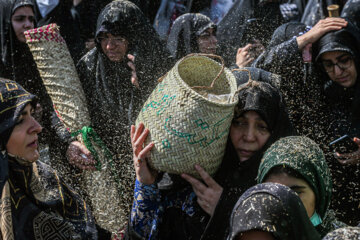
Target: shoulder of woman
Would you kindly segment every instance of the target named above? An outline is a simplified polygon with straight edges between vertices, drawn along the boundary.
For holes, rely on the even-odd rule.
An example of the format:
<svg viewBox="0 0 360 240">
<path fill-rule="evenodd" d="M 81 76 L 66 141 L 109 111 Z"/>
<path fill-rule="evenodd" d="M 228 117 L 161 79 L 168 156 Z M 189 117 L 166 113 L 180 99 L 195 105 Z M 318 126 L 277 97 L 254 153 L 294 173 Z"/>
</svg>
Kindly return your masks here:
<svg viewBox="0 0 360 240">
<path fill-rule="evenodd" d="M 93 48 L 93 49 L 86 53 L 79 61 L 76 66 L 79 72 L 80 71 L 93 71 L 95 68 L 97 60 L 98 52 L 99 51 L 95 48 Z"/>
<path fill-rule="evenodd" d="M 338 220 L 334 211 L 332 210 L 328 210 L 325 215 L 322 223 L 317 227 L 316 228 L 321 235 L 324 236 L 328 233 L 335 230 L 339 228 L 345 227 L 349 226 L 344 223 Z"/>
</svg>

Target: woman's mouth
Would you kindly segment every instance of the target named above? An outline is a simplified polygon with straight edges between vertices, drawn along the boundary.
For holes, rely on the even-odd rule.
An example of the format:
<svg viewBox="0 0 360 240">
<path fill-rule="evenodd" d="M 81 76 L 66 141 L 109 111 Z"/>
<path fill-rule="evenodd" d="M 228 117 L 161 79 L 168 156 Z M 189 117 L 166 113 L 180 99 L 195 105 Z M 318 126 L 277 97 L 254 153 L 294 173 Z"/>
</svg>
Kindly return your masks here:
<svg viewBox="0 0 360 240">
<path fill-rule="evenodd" d="M 34 140 L 34 141 L 30 143 L 27 145 L 28 147 L 37 149 L 38 147 L 38 140 Z"/>
<path fill-rule="evenodd" d="M 243 149 L 239 149 L 239 152 L 241 156 L 247 157 L 251 157 L 254 153 L 254 151 L 244 150 Z"/>
<path fill-rule="evenodd" d="M 337 78 L 337 81 L 340 83 L 344 83 L 348 80 L 348 76 L 344 76 L 346 77 Z"/>
</svg>

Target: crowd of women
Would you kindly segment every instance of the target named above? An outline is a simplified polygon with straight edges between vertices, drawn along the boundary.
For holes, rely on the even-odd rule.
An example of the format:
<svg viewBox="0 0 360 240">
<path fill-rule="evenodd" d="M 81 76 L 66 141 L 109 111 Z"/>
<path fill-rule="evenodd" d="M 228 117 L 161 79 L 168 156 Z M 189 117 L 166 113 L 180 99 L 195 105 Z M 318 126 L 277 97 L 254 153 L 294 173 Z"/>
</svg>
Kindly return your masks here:
<svg viewBox="0 0 360 240">
<path fill-rule="evenodd" d="M 341 17 L 327 17 L 327 1 L 318 0 L 281 2 L 261 0 L 211 1 L 204 8 L 205 1 L 161 1 L 157 15 L 152 8 L 156 1 L 79 1 L 1 0 L 0 5 L 0 192 L 0 239 L 287 239 L 360 239 L 360 145 L 360 4 L 357 0 L 339 1 Z M 152 129 L 145 128 L 143 124 L 133 125 L 137 114 L 161 77 L 179 60 L 191 53 L 217 54 L 222 57 L 235 76 L 238 87 L 238 97 L 223 159 L 217 172 L 211 176 L 199 164 L 194 166 L 201 179 L 185 174 L 178 175 L 154 171 L 147 162 L 155 143 L 145 141 Z M 92 125 L 113 155 L 118 177 L 127 181 L 131 191 L 122 193 L 130 195 L 128 221 L 114 233 L 100 227 L 92 215 L 86 192 L 79 185 L 78 173 L 95 170 L 95 161 L 89 150 L 72 136 L 57 115 L 24 37 L 24 32 L 50 22 L 57 22 L 74 61 L 85 95 Z M 347 134 L 355 146 L 355 150 L 344 152 L 330 148 L 329 143 Z"/>
</svg>

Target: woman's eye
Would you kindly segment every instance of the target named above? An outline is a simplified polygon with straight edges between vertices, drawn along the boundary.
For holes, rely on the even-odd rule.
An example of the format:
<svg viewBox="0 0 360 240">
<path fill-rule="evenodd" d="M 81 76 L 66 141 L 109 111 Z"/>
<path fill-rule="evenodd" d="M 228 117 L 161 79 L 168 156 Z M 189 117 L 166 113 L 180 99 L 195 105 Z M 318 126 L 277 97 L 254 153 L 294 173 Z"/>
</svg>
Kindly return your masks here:
<svg viewBox="0 0 360 240">
<path fill-rule="evenodd" d="M 20 119 L 14 124 L 17 125 L 21 125 L 19 124 L 23 123 L 24 119 Z"/>
<path fill-rule="evenodd" d="M 339 59 L 339 62 L 344 64 L 351 60 L 351 57 L 344 57 L 346 58 Z"/>
<path fill-rule="evenodd" d="M 266 131 L 267 132 L 268 131 L 268 127 L 265 125 L 258 125 L 257 128 L 261 131 Z"/>
<path fill-rule="evenodd" d="M 233 121 L 233 123 L 235 126 L 242 127 L 247 125 L 247 122 L 239 121 Z"/>
<path fill-rule="evenodd" d="M 327 62 L 323 62 L 323 66 L 326 68 L 330 68 L 334 65 L 331 63 Z"/>
<path fill-rule="evenodd" d="M 206 38 L 210 37 L 210 34 L 203 34 L 205 35 L 200 35 L 200 38 Z"/>
</svg>

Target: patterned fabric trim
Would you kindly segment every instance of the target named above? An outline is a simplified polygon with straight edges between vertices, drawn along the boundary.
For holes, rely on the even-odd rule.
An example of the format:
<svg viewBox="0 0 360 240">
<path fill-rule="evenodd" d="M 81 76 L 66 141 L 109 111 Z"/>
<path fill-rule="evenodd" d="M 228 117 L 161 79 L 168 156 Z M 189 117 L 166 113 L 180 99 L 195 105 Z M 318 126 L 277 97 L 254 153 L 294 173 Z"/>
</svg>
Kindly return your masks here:
<svg viewBox="0 0 360 240">
<path fill-rule="evenodd" d="M 9 240 L 14 240 L 13 226 L 12 221 L 11 209 L 10 190 L 9 183 L 7 182 L 4 187 L 3 190 L 0 202 L 0 239 Z"/>
<path fill-rule="evenodd" d="M 38 28 L 29 30 L 24 33 L 26 38 L 27 42 L 31 42 L 50 41 L 65 44 L 65 40 L 60 35 L 58 26 L 55 24 L 51 24 Z"/>
</svg>

